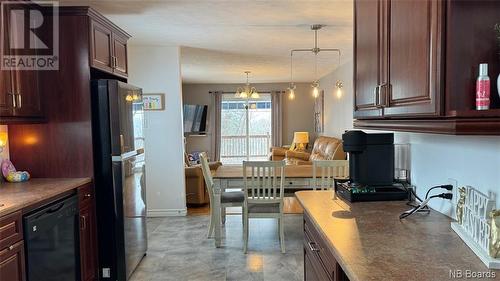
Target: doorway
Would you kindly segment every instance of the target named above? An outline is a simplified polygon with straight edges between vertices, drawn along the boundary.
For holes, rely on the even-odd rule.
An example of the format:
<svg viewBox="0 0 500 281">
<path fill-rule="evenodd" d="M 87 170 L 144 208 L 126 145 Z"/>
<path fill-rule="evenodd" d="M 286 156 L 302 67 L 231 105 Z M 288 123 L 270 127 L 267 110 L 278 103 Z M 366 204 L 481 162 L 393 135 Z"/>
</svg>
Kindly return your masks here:
<svg viewBox="0 0 500 281">
<path fill-rule="evenodd" d="M 237 97 L 233 94 L 223 94 L 222 98 L 221 113 L 221 124 L 220 157 L 221 162 L 225 165 L 241 165 L 244 160 L 256 161 L 263 160 L 267 160 L 271 145 L 272 135 L 272 111 L 271 94 L 262 93 L 259 98 L 243 98 Z"/>
</svg>

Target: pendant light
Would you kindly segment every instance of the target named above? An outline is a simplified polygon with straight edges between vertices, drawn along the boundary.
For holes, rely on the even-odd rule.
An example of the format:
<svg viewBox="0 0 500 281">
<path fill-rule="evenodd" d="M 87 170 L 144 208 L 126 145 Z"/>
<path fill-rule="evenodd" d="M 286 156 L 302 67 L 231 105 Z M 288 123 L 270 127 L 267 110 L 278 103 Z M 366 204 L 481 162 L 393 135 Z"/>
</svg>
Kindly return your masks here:
<svg viewBox="0 0 500 281">
<path fill-rule="evenodd" d="M 337 89 L 336 93 L 336 97 L 339 99 L 341 98 L 343 93 L 342 94 L 343 83 L 339 80 L 338 80 L 335 85 Z"/>
<path fill-rule="evenodd" d="M 290 100 L 294 100 L 295 98 L 295 92 L 296 86 L 294 82 L 293 81 L 293 60 L 291 55 L 290 57 L 290 82 L 288 90 L 289 94 L 288 97 Z"/>
<path fill-rule="evenodd" d="M 318 31 L 325 26 L 320 24 L 316 24 L 311 26 L 311 28 L 314 32 L 314 47 L 309 49 L 292 49 L 290 53 L 291 55 L 291 61 L 290 65 L 291 69 L 290 72 L 292 75 L 293 58 L 293 52 L 312 52 L 315 56 L 315 67 L 314 71 L 315 79 L 311 84 L 313 97 L 315 98 L 319 97 L 320 91 L 319 86 L 319 82 L 317 70 L 317 54 L 323 51 L 330 52 L 338 52 L 339 56 L 338 62 L 340 66 L 340 57 L 341 53 L 340 49 L 332 48 L 320 48 L 318 44 Z M 295 96 L 294 90 L 295 86 L 293 83 L 292 76 L 291 74 L 289 92 L 289 99 L 293 99 Z M 337 85 L 339 82 L 341 86 L 336 88 L 341 89 L 343 84 L 339 81 L 337 81 Z M 341 96 L 341 91 L 340 94 Z"/>
<path fill-rule="evenodd" d="M 248 98 L 255 99 L 259 99 L 260 95 L 257 91 L 255 87 L 251 87 L 250 83 L 249 82 L 249 77 L 250 71 L 245 71 L 246 77 L 246 84 L 242 87 L 238 87 L 235 96 L 238 98 L 246 99 Z"/>
</svg>

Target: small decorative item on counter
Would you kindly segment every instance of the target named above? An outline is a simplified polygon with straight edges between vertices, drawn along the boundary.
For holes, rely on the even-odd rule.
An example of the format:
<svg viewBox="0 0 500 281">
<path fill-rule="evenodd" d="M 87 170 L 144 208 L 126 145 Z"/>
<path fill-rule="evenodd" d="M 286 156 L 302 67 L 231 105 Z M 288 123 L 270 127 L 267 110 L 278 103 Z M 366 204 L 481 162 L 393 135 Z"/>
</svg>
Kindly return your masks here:
<svg viewBox="0 0 500 281">
<path fill-rule="evenodd" d="M 27 181 L 30 179 L 30 175 L 28 172 L 24 171 L 17 171 L 11 161 L 7 159 L 2 160 L 1 168 L 3 177 L 9 182 L 22 182 Z"/>
<path fill-rule="evenodd" d="M 494 28 L 496 32 L 496 36 L 498 45 L 498 50 L 499 62 L 500 60 L 500 23 L 496 23 Z M 499 96 L 500 96 L 500 75 L 499 73 L 497 80 L 497 88 Z"/>
<path fill-rule="evenodd" d="M 488 64 L 482 62 L 479 66 L 479 75 L 477 79 L 476 88 L 476 110 L 488 110 L 490 106 L 490 80 L 488 76 Z"/>
<path fill-rule="evenodd" d="M 493 258 L 500 258 L 500 210 L 494 210 L 490 212 L 491 225 L 491 231 L 489 249 L 489 255 Z"/>
<path fill-rule="evenodd" d="M 463 214 L 466 196 L 466 189 L 465 187 L 461 187 L 458 189 L 459 193 L 459 198 L 457 204 L 456 210 L 456 214 L 457 220 L 460 225 L 462 225 L 463 219 Z"/>
<path fill-rule="evenodd" d="M 500 258 L 493 257 L 498 255 L 498 251 L 500 247 L 499 239 L 500 217 L 500 211 L 492 211 L 496 205 L 495 201 L 491 194 L 487 195 L 470 186 L 465 186 L 465 202 L 463 206 L 462 224 L 455 222 L 451 222 L 451 227 L 455 232 L 489 269 L 500 269 Z"/>
</svg>

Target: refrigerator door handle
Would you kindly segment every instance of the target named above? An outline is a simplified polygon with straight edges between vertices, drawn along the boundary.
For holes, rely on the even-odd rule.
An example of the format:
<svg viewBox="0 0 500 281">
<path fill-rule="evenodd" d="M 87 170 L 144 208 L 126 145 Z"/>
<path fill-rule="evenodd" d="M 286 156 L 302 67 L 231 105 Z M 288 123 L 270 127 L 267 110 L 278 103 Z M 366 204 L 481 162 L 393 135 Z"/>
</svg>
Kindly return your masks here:
<svg viewBox="0 0 500 281">
<path fill-rule="evenodd" d="M 112 156 L 112 162 L 122 162 L 127 160 L 130 159 L 130 158 L 144 153 L 144 149 L 142 148 L 136 150 L 128 152 L 118 156 Z"/>
</svg>

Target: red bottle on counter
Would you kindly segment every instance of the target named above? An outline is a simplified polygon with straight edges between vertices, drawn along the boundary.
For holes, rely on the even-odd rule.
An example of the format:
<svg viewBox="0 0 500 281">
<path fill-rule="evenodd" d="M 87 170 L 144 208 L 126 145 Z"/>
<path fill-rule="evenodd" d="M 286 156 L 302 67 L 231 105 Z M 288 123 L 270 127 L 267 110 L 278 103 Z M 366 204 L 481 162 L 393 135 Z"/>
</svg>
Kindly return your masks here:
<svg viewBox="0 0 500 281">
<path fill-rule="evenodd" d="M 488 76 L 488 64 L 484 63 L 479 65 L 479 75 L 477 79 L 476 86 L 476 110 L 488 110 L 490 106 L 490 80 Z"/>
</svg>

